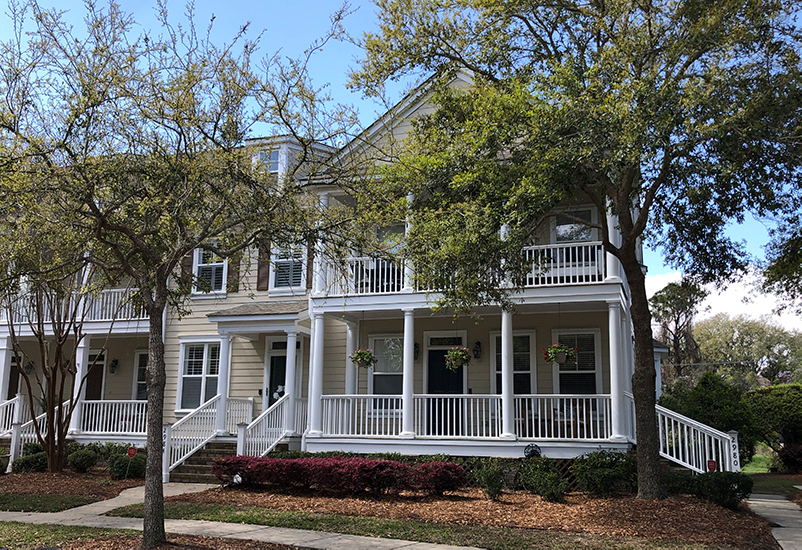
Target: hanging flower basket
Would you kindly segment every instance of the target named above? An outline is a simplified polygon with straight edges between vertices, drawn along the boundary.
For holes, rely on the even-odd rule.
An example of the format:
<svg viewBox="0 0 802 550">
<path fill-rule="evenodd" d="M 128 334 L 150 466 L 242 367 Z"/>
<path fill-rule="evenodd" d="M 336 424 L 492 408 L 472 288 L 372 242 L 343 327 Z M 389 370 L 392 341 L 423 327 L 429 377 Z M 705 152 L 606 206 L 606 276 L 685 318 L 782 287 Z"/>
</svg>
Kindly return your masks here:
<svg viewBox="0 0 802 550">
<path fill-rule="evenodd" d="M 445 365 L 447 369 L 455 371 L 461 366 L 470 364 L 471 355 L 468 349 L 464 347 L 455 347 L 447 350 L 445 357 Z"/>
<path fill-rule="evenodd" d="M 364 368 L 370 368 L 379 361 L 375 356 L 373 350 L 369 349 L 358 349 L 348 357 L 352 362 L 359 367 Z"/>
<path fill-rule="evenodd" d="M 553 363 L 564 364 L 565 362 L 573 360 L 578 352 L 578 349 L 567 346 L 561 343 L 556 343 L 547 348 L 541 348 L 544 352 L 544 359 L 549 363 Z"/>
</svg>

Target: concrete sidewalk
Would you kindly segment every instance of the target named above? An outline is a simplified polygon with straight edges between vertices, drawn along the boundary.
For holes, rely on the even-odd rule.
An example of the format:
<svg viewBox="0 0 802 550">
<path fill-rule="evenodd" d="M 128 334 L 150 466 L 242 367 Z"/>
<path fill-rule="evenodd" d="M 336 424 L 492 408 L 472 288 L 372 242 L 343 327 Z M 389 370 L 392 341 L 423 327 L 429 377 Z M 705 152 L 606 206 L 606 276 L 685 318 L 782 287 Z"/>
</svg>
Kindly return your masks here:
<svg viewBox="0 0 802 550">
<path fill-rule="evenodd" d="M 767 519 L 772 525 L 772 534 L 784 550 L 802 550 L 802 511 L 798 505 L 791 501 L 787 500 L 785 496 L 769 494 L 752 494 L 747 503 L 753 512 Z"/>
<path fill-rule="evenodd" d="M 400 540 L 375 538 L 342 534 L 283 528 L 241 524 L 187 520 L 165 520 L 165 528 L 168 533 L 251 540 L 323 550 L 368 550 L 372 549 L 387 550 L 395 549 L 416 550 L 454 550 L 470 548 Z M 142 519 L 110 517 L 102 515 L 110 510 L 132 504 L 142 503 L 144 498 L 144 487 L 137 487 L 123 491 L 115 498 L 55 513 L 0 512 L 0 521 L 11 521 L 40 524 L 52 524 L 142 530 Z M 219 485 L 166 483 L 164 487 L 164 496 L 202 491 Z"/>
</svg>

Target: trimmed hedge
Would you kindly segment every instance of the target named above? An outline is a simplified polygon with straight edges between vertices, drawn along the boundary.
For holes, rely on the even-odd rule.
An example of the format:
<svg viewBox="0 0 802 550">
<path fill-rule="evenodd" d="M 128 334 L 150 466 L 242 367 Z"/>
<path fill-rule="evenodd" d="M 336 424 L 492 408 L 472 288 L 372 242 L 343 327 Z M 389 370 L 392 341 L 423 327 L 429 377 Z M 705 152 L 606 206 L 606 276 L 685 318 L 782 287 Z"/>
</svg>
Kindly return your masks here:
<svg viewBox="0 0 802 550">
<path fill-rule="evenodd" d="M 324 457 L 287 459 L 281 458 L 235 456 L 215 459 L 212 472 L 224 483 L 240 483 L 244 485 L 280 485 L 284 487 L 296 487 L 334 493 L 384 493 L 410 489 L 430 494 L 441 494 L 445 491 L 456 490 L 466 486 L 468 480 L 461 465 L 436 461 L 416 464 L 386 460 L 352 457 Z"/>
<path fill-rule="evenodd" d="M 741 501 L 748 498 L 752 491 L 753 481 L 749 476 L 740 472 L 710 472 L 705 474 L 691 475 L 676 474 L 667 476 L 666 482 L 669 492 L 673 494 L 690 494 L 730 509 L 737 510 Z"/>
<path fill-rule="evenodd" d="M 23 456 L 13 461 L 12 466 L 12 473 L 20 473 L 43 472 L 47 471 L 47 455 L 44 451 Z"/>
<path fill-rule="evenodd" d="M 634 492 L 637 487 L 637 466 L 634 454 L 611 451 L 600 450 L 577 457 L 570 469 L 577 479 L 580 490 L 593 496 L 608 497 L 620 492 Z"/>
<path fill-rule="evenodd" d="M 112 455 L 107 459 L 108 467 L 110 474 L 113 479 L 123 479 L 144 478 L 146 466 L 146 454 L 140 451 L 133 458 L 129 458 L 127 454 L 122 454 Z"/>
<path fill-rule="evenodd" d="M 97 463 L 97 456 L 95 452 L 90 449 L 80 449 L 69 454 L 67 461 L 69 467 L 74 471 L 80 473 L 85 473 Z"/>
</svg>

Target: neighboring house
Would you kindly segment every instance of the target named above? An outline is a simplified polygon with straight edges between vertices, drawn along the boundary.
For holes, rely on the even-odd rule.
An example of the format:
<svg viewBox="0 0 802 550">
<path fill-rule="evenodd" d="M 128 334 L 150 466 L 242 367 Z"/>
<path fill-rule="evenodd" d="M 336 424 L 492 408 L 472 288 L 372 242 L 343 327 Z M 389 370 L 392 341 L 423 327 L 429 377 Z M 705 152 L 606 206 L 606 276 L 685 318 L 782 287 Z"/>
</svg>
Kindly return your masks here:
<svg viewBox="0 0 802 550">
<path fill-rule="evenodd" d="M 192 296 L 192 314 L 180 319 L 168 313 L 165 331 L 166 388 L 165 421 L 175 424 L 167 430 L 166 474 L 209 439 L 239 440 L 240 453 L 263 455 L 280 442 L 311 451 L 387 452 L 518 457 L 533 443 L 547 456 L 569 458 L 600 448 L 626 451 L 635 440 L 631 381 L 634 359 L 628 288 L 616 258 L 604 252 L 597 230 L 576 224 L 572 217 L 594 222 L 605 215 L 614 233 L 617 220 L 586 203 L 565 206 L 553 220 L 522 253 L 532 261 L 532 270 L 517 295 L 515 314 L 492 307 L 481 308 L 480 319 L 453 320 L 449 313 L 432 311 L 432 297 L 414 286 L 414 267 L 371 257 L 353 257 L 343 271 L 303 247 L 253 251 L 238 261 L 226 261 L 199 249 L 182 268 L 192 270 L 204 289 Z M 71 435 L 78 441 L 145 441 L 144 371 L 147 360 L 147 321 L 131 307 L 124 308 L 106 340 L 113 311 L 127 293 L 123 289 L 103 292 L 84 327 L 87 335 L 77 354 L 80 373 L 105 342 L 106 351 L 81 394 L 82 404 L 72 423 Z M 738 469 L 729 457 L 738 441 L 669 412 L 660 414 L 663 455 L 699 470 L 710 457 L 727 469 Z M 413 117 L 428 110 L 426 88 L 419 88 L 342 150 L 350 151 L 366 143 L 387 143 L 402 139 Z M 19 389 L 7 339 L 0 338 L 0 390 L 6 402 L 0 405 L 0 434 L 10 434 Z M 279 174 L 286 169 L 293 142 L 286 139 L 266 143 L 261 159 Z M 557 341 L 578 349 L 577 358 L 562 364 L 545 362 L 542 350 Z M 453 372 L 445 368 L 445 353 L 453 346 L 467 346 L 473 359 Z M 355 349 L 373 348 L 379 362 L 371 369 L 356 368 L 347 358 Z M 337 191 L 320 186 L 320 201 L 326 205 L 341 198 Z M 18 439 L 30 438 L 30 423 L 17 427 Z M 458 76 L 455 85 L 468 85 L 468 77 Z M 404 233 L 404 226 L 384 230 Z"/>
</svg>

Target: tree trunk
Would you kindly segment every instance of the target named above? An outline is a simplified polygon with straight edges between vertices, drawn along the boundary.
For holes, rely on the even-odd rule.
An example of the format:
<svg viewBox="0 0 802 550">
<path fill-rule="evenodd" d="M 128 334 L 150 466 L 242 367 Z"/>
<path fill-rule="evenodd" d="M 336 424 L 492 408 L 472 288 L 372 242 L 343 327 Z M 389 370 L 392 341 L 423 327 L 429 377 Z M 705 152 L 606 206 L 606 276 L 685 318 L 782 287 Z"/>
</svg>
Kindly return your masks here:
<svg viewBox="0 0 802 550">
<path fill-rule="evenodd" d="M 631 297 L 631 306 L 630 311 L 634 329 L 635 367 L 632 384 L 636 416 L 637 444 L 638 498 L 653 499 L 665 498 L 665 491 L 663 486 L 659 452 L 659 440 L 657 424 L 655 383 L 656 379 L 653 338 L 651 318 L 645 286 L 645 277 L 635 255 L 622 262 L 628 281 Z"/>
<path fill-rule="evenodd" d="M 163 329 L 163 315 L 166 305 L 166 284 L 164 289 L 158 289 L 152 306 L 148 308 L 149 322 L 149 333 L 147 375 L 147 454 L 145 482 L 143 534 L 143 547 L 153 546 L 166 542 L 165 532 L 162 475 L 163 436 L 163 407 L 166 376 L 164 354 Z"/>
</svg>

